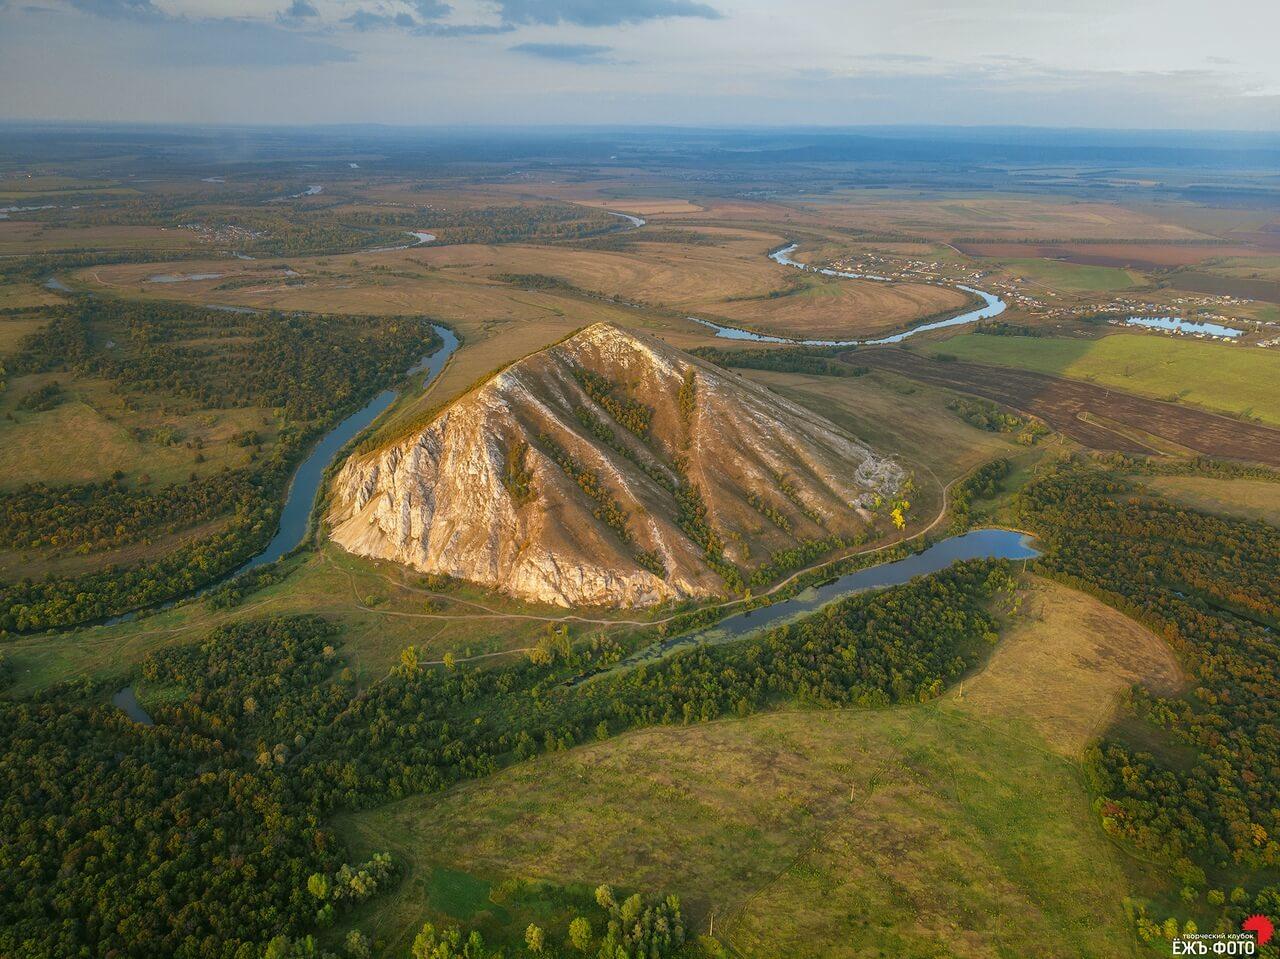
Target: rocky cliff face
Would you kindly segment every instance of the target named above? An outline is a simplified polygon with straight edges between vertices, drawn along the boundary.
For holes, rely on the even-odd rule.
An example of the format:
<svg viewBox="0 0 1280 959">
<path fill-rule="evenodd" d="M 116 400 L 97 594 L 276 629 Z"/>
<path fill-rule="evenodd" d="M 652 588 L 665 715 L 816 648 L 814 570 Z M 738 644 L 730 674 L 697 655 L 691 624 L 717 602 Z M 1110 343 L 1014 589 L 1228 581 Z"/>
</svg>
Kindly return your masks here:
<svg viewBox="0 0 1280 959">
<path fill-rule="evenodd" d="M 767 562 L 770 554 L 809 539 L 856 535 L 871 519 L 870 504 L 893 493 L 903 480 L 900 468 L 833 426 L 767 390 L 643 335 L 599 323 L 513 365 L 449 406 L 425 428 L 378 451 L 349 459 L 335 479 L 329 523 L 333 540 L 352 552 L 465 579 L 523 598 L 561 605 L 631 606 L 726 593 L 726 580 Z"/>
</svg>

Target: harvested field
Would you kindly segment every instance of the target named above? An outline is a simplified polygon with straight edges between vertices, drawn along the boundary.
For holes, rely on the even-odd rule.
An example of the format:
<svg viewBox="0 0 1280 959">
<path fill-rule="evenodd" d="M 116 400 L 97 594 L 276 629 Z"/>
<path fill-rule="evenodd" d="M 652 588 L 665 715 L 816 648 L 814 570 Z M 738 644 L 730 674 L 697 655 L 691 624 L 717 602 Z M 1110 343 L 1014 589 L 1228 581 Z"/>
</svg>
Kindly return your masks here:
<svg viewBox="0 0 1280 959">
<path fill-rule="evenodd" d="M 1191 338 L 1152 333 L 1117 332 L 1093 338 L 1078 337 L 992 337 L 968 332 L 923 347 L 922 351 L 934 355 L 945 354 L 962 361 L 1016 368 L 1115 388 L 1124 392 L 1202 408 L 1209 411 L 1280 428 L 1280 399 L 1273 385 L 1280 376 L 1280 355 L 1272 351 L 1231 346 Z"/>
<path fill-rule="evenodd" d="M 705 207 L 677 198 L 656 198 L 620 197 L 618 198 L 586 199 L 573 201 L 581 205 L 630 213 L 641 216 L 653 216 L 665 214 L 676 214 L 705 212 Z"/>
<path fill-rule="evenodd" d="M 1226 276 L 1203 272 L 1191 271 L 1176 274 L 1170 278 L 1170 285 L 1176 289 L 1180 290 L 1280 303 L 1280 281 L 1242 277 Z"/>
<path fill-rule="evenodd" d="M 1155 269 L 1188 266 L 1223 257 L 1245 257 L 1259 255 L 1259 251 L 1243 246 L 1229 246 L 1211 243 L 1197 244 L 1175 243 L 1126 244 L 1122 243 L 1057 243 L 1036 244 L 1018 243 L 960 243 L 955 247 L 968 256 L 983 258 L 1037 258 L 1061 260 L 1075 264 L 1122 268 Z"/>
<path fill-rule="evenodd" d="M 895 232 L 952 242 L 999 243 L 1028 240 L 1054 244 L 1090 241 L 1148 240 L 1153 241 L 1214 239 L 1211 235 L 1170 220 L 1164 211 L 1143 211 L 1110 203 L 1078 202 L 1051 196 L 1030 197 L 998 194 L 969 195 L 923 198 L 908 191 L 889 190 L 842 192 L 804 199 L 797 207 L 820 216 L 826 222 L 882 233 Z"/>
<path fill-rule="evenodd" d="M 1093 449 L 1140 455 L 1169 452 L 1160 441 L 1214 457 L 1256 462 L 1280 468 L 1280 430 L 1086 383 L 1033 372 L 962 362 L 942 362 L 899 349 L 876 349 L 844 355 L 848 362 L 894 373 L 921 382 L 983 397 L 1041 418 L 1067 437 Z"/>
</svg>

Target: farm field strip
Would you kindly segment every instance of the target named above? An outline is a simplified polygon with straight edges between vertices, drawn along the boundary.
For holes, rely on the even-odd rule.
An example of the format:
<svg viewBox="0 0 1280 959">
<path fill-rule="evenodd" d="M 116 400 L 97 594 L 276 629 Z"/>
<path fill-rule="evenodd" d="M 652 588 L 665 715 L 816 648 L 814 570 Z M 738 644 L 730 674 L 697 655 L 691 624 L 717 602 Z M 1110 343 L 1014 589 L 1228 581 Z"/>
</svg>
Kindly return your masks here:
<svg viewBox="0 0 1280 959">
<path fill-rule="evenodd" d="M 1144 456 L 1154 451 L 1145 443 L 1105 427 L 1102 422 L 1113 421 L 1209 456 L 1256 462 L 1280 468 L 1280 430 L 1274 429 L 1093 384 L 1032 372 L 957 361 L 941 362 L 899 349 L 881 349 L 845 354 L 846 361 L 898 374 L 914 380 L 983 397 L 1044 419 L 1056 430 L 1087 447 Z M 1084 419 L 1081 414 L 1092 414 L 1092 419 Z"/>
</svg>

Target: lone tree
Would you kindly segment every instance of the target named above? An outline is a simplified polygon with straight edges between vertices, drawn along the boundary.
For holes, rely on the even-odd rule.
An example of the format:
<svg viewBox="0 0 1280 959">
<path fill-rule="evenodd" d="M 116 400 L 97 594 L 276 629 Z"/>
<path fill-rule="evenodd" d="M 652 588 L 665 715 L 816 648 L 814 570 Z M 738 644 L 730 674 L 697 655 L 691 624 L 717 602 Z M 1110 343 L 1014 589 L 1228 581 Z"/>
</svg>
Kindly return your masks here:
<svg viewBox="0 0 1280 959">
<path fill-rule="evenodd" d="M 601 884 L 595 891 L 595 897 L 596 901 L 600 907 L 607 910 L 612 909 L 615 905 L 615 901 L 611 887 L 607 884 Z"/>
<path fill-rule="evenodd" d="M 568 935 L 571 946 L 581 952 L 585 953 L 589 951 L 592 940 L 592 928 L 589 920 L 584 917 L 578 917 L 571 921 L 568 930 Z"/>
<path fill-rule="evenodd" d="M 535 924 L 530 923 L 525 930 L 525 940 L 529 951 L 535 954 L 540 954 L 544 951 L 545 943 L 545 935 L 544 930 Z"/>
</svg>

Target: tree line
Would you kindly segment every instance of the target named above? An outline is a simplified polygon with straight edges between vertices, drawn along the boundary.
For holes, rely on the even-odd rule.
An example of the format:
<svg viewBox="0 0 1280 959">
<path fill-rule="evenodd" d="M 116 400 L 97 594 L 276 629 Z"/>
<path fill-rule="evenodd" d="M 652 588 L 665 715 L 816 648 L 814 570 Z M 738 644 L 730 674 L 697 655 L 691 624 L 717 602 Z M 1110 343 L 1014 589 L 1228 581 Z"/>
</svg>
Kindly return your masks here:
<svg viewBox="0 0 1280 959">
<path fill-rule="evenodd" d="M 0 541 L 18 549 L 51 546 L 109 548 L 183 530 L 212 519 L 226 518 L 227 523 L 213 533 L 138 566 L 7 584 L 0 589 L 0 631 L 33 631 L 91 621 L 178 596 L 209 583 L 254 555 L 272 537 L 293 468 L 316 438 L 395 380 L 419 357 L 441 346 L 425 317 L 263 313 L 228 313 L 178 304 L 83 298 L 53 309 L 49 324 L 24 338 L 12 364 L 17 372 L 61 372 L 107 378 L 124 397 L 161 396 L 191 409 L 260 407 L 272 410 L 280 427 L 273 447 L 246 467 L 153 489 L 129 487 L 118 481 L 55 487 L 35 484 L 0 495 Z"/>
<path fill-rule="evenodd" d="M 545 655 L 493 668 L 423 667 L 410 655 L 389 677 L 361 691 L 342 659 L 335 628 L 312 616 L 251 620 L 217 629 L 196 645 L 162 649 L 148 656 L 140 669 L 155 726 L 140 726 L 101 701 L 110 690 L 86 684 L 61 686 L 24 701 L 0 700 L 0 839 L 0 953 L 23 959 L 84 954 L 239 959 L 292 954 L 300 938 L 332 921 L 355 900 L 396 879 L 393 862 L 349 863 L 324 821 L 331 815 L 474 778 L 530 756 L 647 725 L 700 722 L 796 702 L 822 708 L 927 700 L 976 663 L 996 636 L 990 598 L 1011 586 L 1008 567 L 999 563 L 967 563 L 882 593 L 850 597 L 800 621 L 739 643 L 688 650 L 655 663 L 573 684 L 582 671 L 620 655 L 614 644 L 548 644 Z M 676 955 L 678 908 L 671 902 L 615 900 L 576 934 L 598 955 L 633 958 Z"/>
<path fill-rule="evenodd" d="M 1195 760 L 1183 765 L 1164 752 L 1137 748 L 1120 736 L 1108 735 L 1090 755 L 1089 769 L 1107 831 L 1171 862 L 1192 902 L 1205 892 L 1207 875 L 1257 881 L 1280 864 L 1280 710 L 1280 651 L 1274 637 L 1280 625 L 1280 530 L 1266 524 L 1214 516 L 1162 500 L 1126 478 L 1083 463 L 1068 463 L 1026 485 L 1016 497 L 1017 516 L 1046 545 L 1037 566 L 1046 574 L 1104 600 L 1153 630 L 1171 644 L 1192 681 L 1182 696 L 1162 697 L 1141 689 L 1130 698 L 1131 709 L 1172 743 L 1190 747 Z"/>
</svg>

